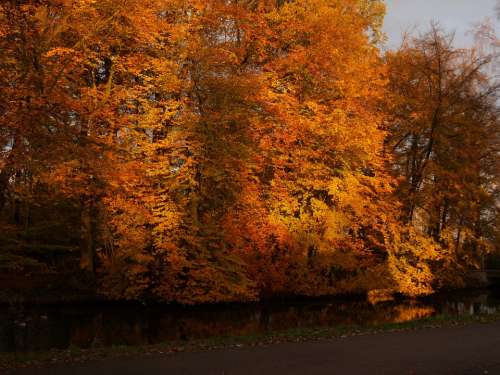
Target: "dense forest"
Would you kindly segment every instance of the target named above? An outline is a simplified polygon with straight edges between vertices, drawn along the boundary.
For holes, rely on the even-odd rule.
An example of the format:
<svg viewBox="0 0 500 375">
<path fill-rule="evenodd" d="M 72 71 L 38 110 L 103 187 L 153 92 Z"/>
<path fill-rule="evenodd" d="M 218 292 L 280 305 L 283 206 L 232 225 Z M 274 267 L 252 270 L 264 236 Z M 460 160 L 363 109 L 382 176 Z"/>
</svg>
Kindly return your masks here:
<svg viewBox="0 0 500 375">
<path fill-rule="evenodd" d="M 291 295 L 319 296 L 382 289 L 413 296 L 466 285 L 469 271 L 479 268 L 484 255 L 500 249 L 500 128 L 498 87 L 490 72 L 496 57 L 474 49 L 457 49 L 446 32 L 433 25 L 427 34 L 406 38 L 399 49 L 385 51 L 382 27 L 385 9 L 383 0 L 6 0 L 0 4 L 0 273 L 6 277 L 29 280 L 37 275 L 79 275 L 100 294 L 110 299 L 150 300 L 185 303 L 249 301 L 272 296 Z"/>
</svg>

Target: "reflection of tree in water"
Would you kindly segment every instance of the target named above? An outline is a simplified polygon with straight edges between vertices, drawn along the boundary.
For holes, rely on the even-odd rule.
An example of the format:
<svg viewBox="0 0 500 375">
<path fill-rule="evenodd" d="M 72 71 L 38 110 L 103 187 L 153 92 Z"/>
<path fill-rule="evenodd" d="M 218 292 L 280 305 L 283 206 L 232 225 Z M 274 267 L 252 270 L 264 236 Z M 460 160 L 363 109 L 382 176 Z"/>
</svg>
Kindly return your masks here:
<svg viewBox="0 0 500 375">
<path fill-rule="evenodd" d="M 409 305 L 410 306 L 399 306 L 396 308 L 397 316 L 393 321 L 394 322 L 399 323 L 417 320 L 429 317 L 434 315 L 436 311 L 433 307 Z"/>
<path fill-rule="evenodd" d="M 441 301 L 437 302 L 439 312 L 440 314 L 449 315 L 468 315 L 470 316 L 482 314 L 494 314 L 500 312 L 499 306 L 499 302 L 495 297 L 495 291 L 488 291 L 486 292 L 482 292 L 472 295 L 461 295 L 460 298 Z"/>
<path fill-rule="evenodd" d="M 6 311 L 0 311 L 0 351 L 27 351 L 57 348 L 63 349 L 71 346 L 84 348 L 117 345 L 140 345 L 226 336 L 242 336 L 298 328 L 313 328 L 357 325 L 372 326 L 416 320 L 439 314 L 454 315 L 463 315 L 496 313 L 500 312 L 500 302 L 493 294 L 473 292 L 469 294 L 457 293 L 445 296 L 437 296 L 420 301 L 405 301 L 381 303 L 374 305 L 362 300 L 345 300 L 335 299 L 325 300 L 287 301 L 246 305 L 232 305 L 197 308 L 139 308 L 135 307 L 87 308 L 82 309 L 68 308 L 37 308 L 13 315 Z"/>
</svg>

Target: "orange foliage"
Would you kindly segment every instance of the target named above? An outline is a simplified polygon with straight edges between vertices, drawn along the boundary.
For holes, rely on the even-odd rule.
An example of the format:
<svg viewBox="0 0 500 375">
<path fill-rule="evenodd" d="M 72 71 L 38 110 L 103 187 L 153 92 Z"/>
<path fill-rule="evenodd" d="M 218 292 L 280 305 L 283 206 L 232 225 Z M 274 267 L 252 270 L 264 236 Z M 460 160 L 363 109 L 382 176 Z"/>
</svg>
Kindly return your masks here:
<svg viewBox="0 0 500 375">
<path fill-rule="evenodd" d="M 41 244 L 79 249 L 81 269 L 96 275 L 102 292 L 111 298 L 146 299 L 186 303 L 245 301 L 280 294 L 319 295 L 377 290 L 414 295 L 430 293 L 435 287 L 451 283 L 435 276 L 440 270 L 465 268 L 450 244 L 455 240 L 463 248 L 462 258 L 484 238 L 473 230 L 486 226 L 465 215 L 453 215 L 453 227 L 443 228 L 439 235 L 425 231 L 404 217 L 417 206 L 430 212 L 433 204 L 453 201 L 457 212 L 463 214 L 479 196 L 482 207 L 475 219 L 496 218 L 487 189 L 498 175 L 497 165 L 489 158 L 487 183 L 474 173 L 474 143 L 485 133 L 471 130 L 459 139 L 468 141 L 467 158 L 445 134 L 439 144 L 453 145 L 456 157 L 467 161 L 467 173 L 458 174 L 450 161 L 432 162 L 426 179 L 437 173 L 454 186 L 439 183 L 450 195 L 436 193 L 437 189 L 408 191 L 409 177 L 400 172 L 407 155 L 394 144 L 408 132 L 426 135 L 432 110 L 423 84 L 411 86 L 425 63 L 425 53 L 409 47 L 383 57 L 379 51 L 384 1 L 362 0 L 227 1 L 223 0 L 54 0 L 46 1 L 7 2 L 0 7 L 0 153 L 0 224 L 9 229 L 8 245 L 23 249 Z M 472 121 L 499 136 L 496 117 L 478 123 L 473 110 L 468 118 L 459 118 L 459 112 L 475 99 L 475 108 L 492 108 L 492 102 L 480 102 L 476 92 L 455 110 L 456 129 L 468 129 Z M 468 71 L 464 70 L 449 77 L 454 83 Z M 41 226 L 45 218 L 52 230 Z M 467 93 L 474 93 L 474 84 L 470 84 Z M 459 197 L 464 190 L 468 200 Z"/>
</svg>

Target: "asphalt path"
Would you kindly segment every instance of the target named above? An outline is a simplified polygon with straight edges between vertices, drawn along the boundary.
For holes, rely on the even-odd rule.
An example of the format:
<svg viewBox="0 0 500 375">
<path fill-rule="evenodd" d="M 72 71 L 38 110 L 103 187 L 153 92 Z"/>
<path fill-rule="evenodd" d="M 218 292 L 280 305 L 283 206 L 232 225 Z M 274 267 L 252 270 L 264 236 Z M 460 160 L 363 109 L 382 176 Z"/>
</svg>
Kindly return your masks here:
<svg viewBox="0 0 500 375">
<path fill-rule="evenodd" d="M 500 374 L 500 322 L 488 324 L 474 324 L 462 327 L 434 328 L 403 332 L 392 332 L 348 337 L 308 343 L 288 343 L 257 347 L 248 347 L 201 352 L 190 352 L 131 359 L 111 359 L 76 365 L 57 365 L 47 368 L 18 370 L 12 374 L 21 375 L 130 375 L 134 374 L 147 375 L 193 374 L 214 375 L 284 374 L 288 375 L 341 374 L 451 374 L 456 375 L 483 374 Z"/>
</svg>

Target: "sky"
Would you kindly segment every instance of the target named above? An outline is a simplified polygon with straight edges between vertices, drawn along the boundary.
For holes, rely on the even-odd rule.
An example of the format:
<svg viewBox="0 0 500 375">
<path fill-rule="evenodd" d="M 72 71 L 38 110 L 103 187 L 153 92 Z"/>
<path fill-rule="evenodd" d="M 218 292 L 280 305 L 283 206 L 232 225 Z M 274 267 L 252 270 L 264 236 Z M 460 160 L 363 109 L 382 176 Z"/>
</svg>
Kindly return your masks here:
<svg viewBox="0 0 500 375">
<path fill-rule="evenodd" d="M 458 47 L 469 47 L 473 44 L 473 39 L 471 35 L 467 35 L 474 25 L 483 21 L 488 17 L 499 28 L 500 24 L 495 17 L 495 5 L 497 0 L 386 0 L 387 9 L 387 13 L 385 21 L 384 30 L 388 37 L 388 43 L 387 47 L 392 48 L 398 47 L 401 41 L 401 34 L 406 30 L 413 30 L 413 32 L 425 31 L 428 28 L 431 21 L 438 21 L 441 26 L 448 31 L 455 31 L 455 45 Z"/>
</svg>

